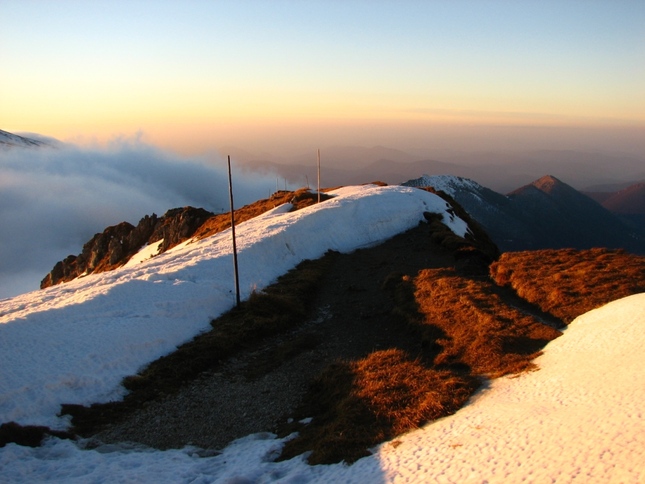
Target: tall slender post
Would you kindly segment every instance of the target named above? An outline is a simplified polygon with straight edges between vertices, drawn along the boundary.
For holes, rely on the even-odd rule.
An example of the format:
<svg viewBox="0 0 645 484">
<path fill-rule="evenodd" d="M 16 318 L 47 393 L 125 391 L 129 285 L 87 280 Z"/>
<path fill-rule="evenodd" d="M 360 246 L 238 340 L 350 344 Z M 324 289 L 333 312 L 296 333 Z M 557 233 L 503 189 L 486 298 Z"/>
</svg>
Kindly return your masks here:
<svg viewBox="0 0 645 484">
<path fill-rule="evenodd" d="M 318 149 L 317 152 L 317 171 L 318 185 L 317 189 L 318 197 L 317 201 L 319 204 L 321 200 L 320 189 L 320 149 Z"/>
<path fill-rule="evenodd" d="M 239 282 L 238 265 L 236 244 L 235 227 L 234 208 L 233 193 L 231 169 L 230 154 L 228 157 L 228 167 L 229 189 L 230 200 L 231 222 L 231 227 L 233 251 L 234 271 L 234 277 L 236 300 L 236 307 L 240 307 L 240 297 Z"/>
</svg>

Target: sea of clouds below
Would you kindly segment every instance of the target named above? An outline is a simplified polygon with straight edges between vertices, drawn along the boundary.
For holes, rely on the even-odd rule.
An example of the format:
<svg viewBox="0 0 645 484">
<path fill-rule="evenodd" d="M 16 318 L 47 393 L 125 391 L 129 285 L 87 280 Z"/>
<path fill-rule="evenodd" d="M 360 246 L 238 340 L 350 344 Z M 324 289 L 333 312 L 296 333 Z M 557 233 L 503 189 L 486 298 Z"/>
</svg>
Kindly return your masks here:
<svg viewBox="0 0 645 484">
<path fill-rule="evenodd" d="M 62 144 L 54 148 L 27 149 L 15 148 L 0 149 L 0 299 L 38 289 L 40 281 L 58 261 L 71 254 L 79 254 L 85 242 L 108 226 L 126 221 L 136 225 L 143 216 L 154 213 L 161 215 L 172 208 L 190 205 L 216 212 L 228 211 L 229 203 L 227 166 L 225 158 L 215 155 L 186 159 L 151 146 L 134 137 L 116 139 L 104 147 L 88 148 Z M 276 184 L 274 176 L 253 174 L 235 169 L 233 162 L 234 195 L 236 207 L 270 195 Z"/>
</svg>

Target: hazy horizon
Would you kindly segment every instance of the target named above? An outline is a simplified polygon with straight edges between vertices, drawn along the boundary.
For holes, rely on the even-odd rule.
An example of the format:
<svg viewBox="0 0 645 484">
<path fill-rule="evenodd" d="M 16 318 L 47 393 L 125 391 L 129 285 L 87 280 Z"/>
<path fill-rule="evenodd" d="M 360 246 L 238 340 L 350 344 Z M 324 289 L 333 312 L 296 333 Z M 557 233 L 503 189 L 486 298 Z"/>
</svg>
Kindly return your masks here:
<svg viewBox="0 0 645 484">
<path fill-rule="evenodd" d="M 6 0 L 0 3 L 0 40 L 3 50 L 0 127 L 11 132 L 37 132 L 79 145 L 104 144 L 116 136 L 130 137 L 141 131 L 148 143 L 185 156 L 199 155 L 228 146 L 287 157 L 332 145 L 387 146 L 427 157 L 452 151 L 565 149 L 645 155 L 645 3 L 636 1 L 532 1 L 348 1 L 344 2 L 242 1 L 137 2 Z"/>
</svg>

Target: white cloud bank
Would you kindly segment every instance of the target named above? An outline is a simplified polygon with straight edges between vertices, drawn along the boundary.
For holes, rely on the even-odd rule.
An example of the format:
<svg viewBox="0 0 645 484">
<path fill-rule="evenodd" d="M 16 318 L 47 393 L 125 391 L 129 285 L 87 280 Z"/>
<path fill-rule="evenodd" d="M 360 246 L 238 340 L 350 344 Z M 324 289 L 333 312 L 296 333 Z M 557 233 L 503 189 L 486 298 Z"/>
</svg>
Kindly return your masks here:
<svg viewBox="0 0 645 484">
<path fill-rule="evenodd" d="M 187 160 L 149 146 L 135 138 L 115 140 L 107 148 L 81 148 L 71 145 L 61 145 L 57 148 L 25 149 L 20 148 L 0 149 L 0 271 L 0 299 L 37 289 L 41 280 L 56 262 L 71 254 L 79 254 L 83 244 L 107 226 L 127 221 L 135 225 L 145 215 L 155 213 L 161 215 L 172 208 L 190 205 L 216 212 L 228 210 L 228 186 L 226 162 L 223 158 Z M 255 176 L 234 171 L 234 193 L 237 207 L 267 196 L 275 186 L 275 178 Z"/>
</svg>

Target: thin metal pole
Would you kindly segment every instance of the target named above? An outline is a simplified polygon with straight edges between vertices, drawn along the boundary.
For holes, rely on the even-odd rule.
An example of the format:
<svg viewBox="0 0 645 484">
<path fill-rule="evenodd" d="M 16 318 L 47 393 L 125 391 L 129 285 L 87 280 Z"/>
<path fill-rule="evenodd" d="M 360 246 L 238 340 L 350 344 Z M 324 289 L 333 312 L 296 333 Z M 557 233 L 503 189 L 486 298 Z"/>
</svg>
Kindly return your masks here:
<svg viewBox="0 0 645 484">
<path fill-rule="evenodd" d="M 318 187 L 317 191 L 318 195 L 318 199 L 317 201 L 319 204 L 321 200 L 320 189 L 320 149 L 318 149 L 317 152 L 317 171 L 318 177 L 317 175 L 318 181 Z"/>
<path fill-rule="evenodd" d="M 231 169 L 230 154 L 228 157 L 228 166 L 229 188 L 230 201 L 231 221 L 231 227 L 233 251 L 234 271 L 234 277 L 236 300 L 236 307 L 240 307 L 240 297 L 239 282 L 238 265 L 236 243 L 234 210 L 233 193 Z"/>
</svg>

